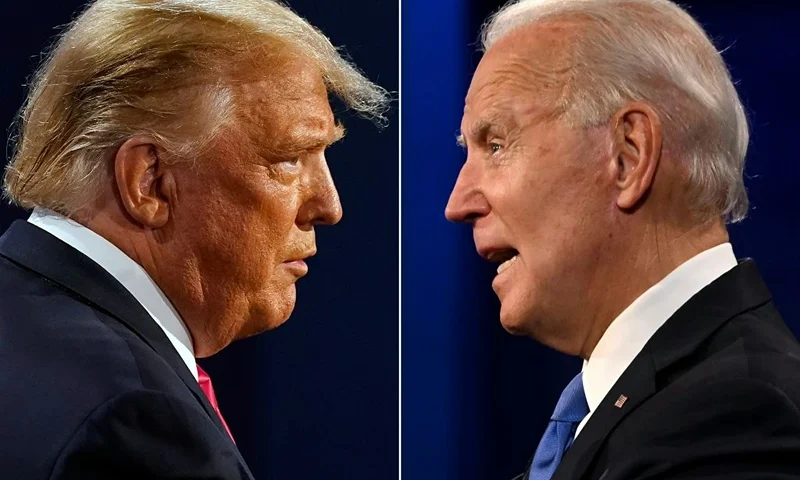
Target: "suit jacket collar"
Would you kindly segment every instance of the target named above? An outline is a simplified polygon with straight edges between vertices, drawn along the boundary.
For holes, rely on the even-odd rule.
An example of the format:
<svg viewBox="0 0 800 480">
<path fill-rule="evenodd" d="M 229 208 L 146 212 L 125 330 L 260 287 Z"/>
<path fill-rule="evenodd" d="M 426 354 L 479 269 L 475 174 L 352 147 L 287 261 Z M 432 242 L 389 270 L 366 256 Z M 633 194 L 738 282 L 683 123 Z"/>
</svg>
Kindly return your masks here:
<svg viewBox="0 0 800 480">
<path fill-rule="evenodd" d="M 28 221 L 66 243 L 88 257 L 118 280 L 126 290 L 130 292 L 162 329 L 192 374 L 197 379 L 197 366 L 190 332 L 170 301 L 145 269 L 115 245 L 100 235 L 80 224 L 57 213 L 41 208 L 35 208 Z"/>
<path fill-rule="evenodd" d="M 164 333 L 137 300 L 109 273 L 86 256 L 45 231 L 25 221 L 15 221 L 0 239 L 0 255 L 12 262 L 64 290 L 77 300 L 114 318 L 131 330 L 168 363 L 191 392 L 223 434 L 227 433 L 196 380 Z"/>
<path fill-rule="evenodd" d="M 748 258 L 706 287 L 684 304 L 650 340 L 609 392 L 566 454 L 561 464 L 553 476 L 553 480 L 578 479 L 590 468 L 599 449 L 613 429 L 640 404 L 656 393 L 656 374 L 691 354 L 708 338 L 732 318 L 744 312 L 758 307 L 771 300 L 771 296 L 753 261 Z M 621 403 L 621 408 L 614 405 Z"/>
</svg>

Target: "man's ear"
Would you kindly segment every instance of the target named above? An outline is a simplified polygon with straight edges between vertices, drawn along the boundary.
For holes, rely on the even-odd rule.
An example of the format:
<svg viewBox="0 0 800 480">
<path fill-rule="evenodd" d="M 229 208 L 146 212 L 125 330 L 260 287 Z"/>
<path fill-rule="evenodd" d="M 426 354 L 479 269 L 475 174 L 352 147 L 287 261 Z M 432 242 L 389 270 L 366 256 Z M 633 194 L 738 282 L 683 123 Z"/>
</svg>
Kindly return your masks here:
<svg viewBox="0 0 800 480">
<path fill-rule="evenodd" d="M 114 171 L 117 188 L 123 207 L 131 217 L 144 226 L 151 228 L 161 228 L 166 224 L 169 218 L 171 202 L 174 198 L 174 182 L 170 175 L 165 176 L 165 166 L 163 158 L 163 152 L 153 138 L 145 136 L 135 136 L 125 141 L 117 151 L 114 158 Z"/>
<path fill-rule="evenodd" d="M 613 134 L 613 154 L 611 167 L 614 172 L 618 194 L 616 203 L 620 209 L 630 210 L 636 207 L 643 199 L 652 186 L 661 156 L 662 144 L 662 125 L 657 113 L 649 105 L 642 103 L 631 103 L 620 109 L 612 120 L 615 127 Z"/>
</svg>

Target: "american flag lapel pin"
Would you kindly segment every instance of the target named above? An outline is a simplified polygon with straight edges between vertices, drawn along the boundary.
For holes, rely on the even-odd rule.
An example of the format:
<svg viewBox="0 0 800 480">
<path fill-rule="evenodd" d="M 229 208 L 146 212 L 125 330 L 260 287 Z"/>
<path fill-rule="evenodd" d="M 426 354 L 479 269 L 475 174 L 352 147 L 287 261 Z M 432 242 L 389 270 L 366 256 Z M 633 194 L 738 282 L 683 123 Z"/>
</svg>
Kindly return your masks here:
<svg viewBox="0 0 800 480">
<path fill-rule="evenodd" d="M 620 395 L 616 402 L 615 402 L 614 406 L 618 408 L 622 408 L 627 400 L 629 398 L 628 397 L 624 395 Z"/>
</svg>

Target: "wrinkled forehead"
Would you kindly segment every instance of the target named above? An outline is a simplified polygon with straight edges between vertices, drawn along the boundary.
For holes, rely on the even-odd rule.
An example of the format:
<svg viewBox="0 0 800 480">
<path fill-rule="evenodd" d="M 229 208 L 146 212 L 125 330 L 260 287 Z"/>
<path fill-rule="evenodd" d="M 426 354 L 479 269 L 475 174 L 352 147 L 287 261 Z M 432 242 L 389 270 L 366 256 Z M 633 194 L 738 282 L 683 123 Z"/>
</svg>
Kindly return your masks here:
<svg viewBox="0 0 800 480">
<path fill-rule="evenodd" d="M 272 143 L 274 148 L 286 148 L 292 145 L 297 145 L 301 148 L 323 147 L 335 141 L 342 131 L 336 126 L 329 100 L 327 88 L 320 70 L 312 61 L 297 56 L 288 56 L 285 58 L 275 59 L 260 78 L 236 84 L 238 104 L 237 117 L 253 139 L 261 143 Z"/>
<path fill-rule="evenodd" d="M 241 77 L 235 84 L 238 95 L 243 101 L 242 103 L 257 109 L 268 109 L 274 105 L 289 107 L 301 104 L 328 104 L 327 88 L 322 73 L 315 63 L 309 59 L 302 57 L 290 55 L 281 55 L 270 59 L 266 62 L 253 68 L 250 74 Z"/>
<path fill-rule="evenodd" d="M 554 108 L 568 84 L 571 67 L 571 46 L 576 30 L 564 22 L 549 22 L 520 27 L 500 39 L 489 48 L 481 60 L 473 76 L 465 102 L 465 119 L 489 110 L 531 110 L 542 111 Z"/>
</svg>

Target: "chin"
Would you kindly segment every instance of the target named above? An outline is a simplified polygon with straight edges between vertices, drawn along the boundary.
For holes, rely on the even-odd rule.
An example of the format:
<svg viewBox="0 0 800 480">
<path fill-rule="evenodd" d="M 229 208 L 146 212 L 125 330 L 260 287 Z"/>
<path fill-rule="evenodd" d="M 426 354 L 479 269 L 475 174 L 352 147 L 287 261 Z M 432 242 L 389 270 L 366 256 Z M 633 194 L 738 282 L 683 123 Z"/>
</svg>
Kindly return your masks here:
<svg viewBox="0 0 800 480">
<path fill-rule="evenodd" d="M 239 333 L 236 338 L 236 340 L 246 339 L 277 328 L 284 324 L 288 319 L 288 315 L 283 318 L 278 319 L 274 318 L 268 318 L 259 316 L 249 319 L 245 327 Z"/>
<path fill-rule="evenodd" d="M 512 299 L 507 299 L 501 303 L 500 316 L 500 322 L 503 328 L 509 333 L 516 336 L 524 336 L 532 339 L 547 346 L 551 346 L 552 336 L 558 332 L 552 328 L 556 326 L 549 319 L 551 318 L 549 314 L 538 302 L 533 302 L 533 297 L 527 296 L 516 301 L 508 301 Z"/>
<path fill-rule="evenodd" d="M 296 298 L 296 291 L 293 284 L 281 295 L 270 295 L 260 299 L 257 304 L 251 307 L 251 314 L 240 333 L 239 338 L 248 338 L 270 330 L 276 329 L 288 321 L 295 308 Z"/>
<path fill-rule="evenodd" d="M 503 328 L 509 333 L 513 335 L 527 335 L 526 324 L 524 317 L 521 313 L 510 308 L 505 307 L 501 305 L 500 316 L 500 322 Z"/>
<path fill-rule="evenodd" d="M 272 330 L 277 328 L 285 324 L 289 320 L 292 313 L 294 309 L 294 304 L 290 307 L 286 308 L 286 311 L 277 316 L 273 321 L 267 323 L 265 327 L 262 331 Z"/>
</svg>

